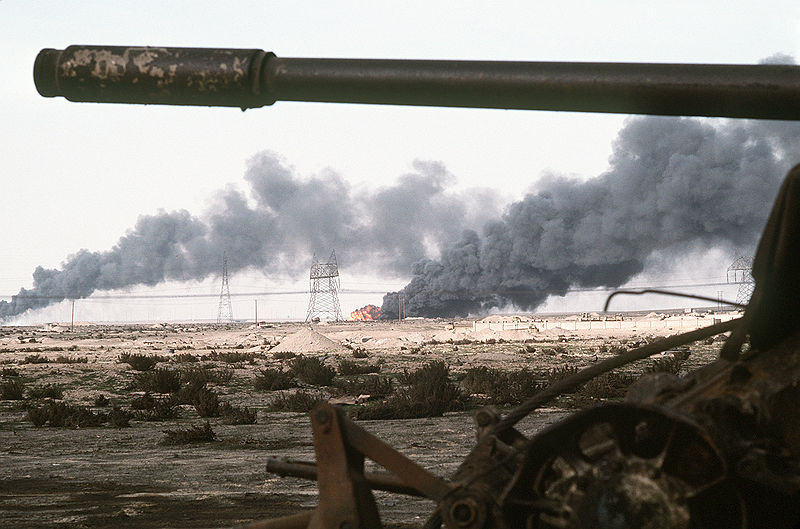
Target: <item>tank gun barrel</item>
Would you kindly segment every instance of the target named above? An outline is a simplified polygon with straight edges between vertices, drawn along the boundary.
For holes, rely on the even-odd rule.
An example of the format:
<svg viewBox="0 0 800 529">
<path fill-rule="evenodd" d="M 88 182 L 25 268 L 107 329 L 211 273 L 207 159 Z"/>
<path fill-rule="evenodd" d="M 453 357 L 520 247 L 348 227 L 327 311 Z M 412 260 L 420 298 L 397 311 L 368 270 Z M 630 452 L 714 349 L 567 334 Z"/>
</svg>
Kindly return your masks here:
<svg viewBox="0 0 800 529">
<path fill-rule="evenodd" d="M 259 49 L 234 49 L 90 46 L 75 45 L 62 50 L 42 49 L 34 62 L 34 81 L 40 94 L 47 97 L 63 96 L 71 101 L 146 104 L 223 106 L 255 108 L 281 101 L 327 102 L 542 110 L 796 120 L 800 118 L 800 65 L 755 65 L 488 61 L 283 58 Z"/>
</svg>

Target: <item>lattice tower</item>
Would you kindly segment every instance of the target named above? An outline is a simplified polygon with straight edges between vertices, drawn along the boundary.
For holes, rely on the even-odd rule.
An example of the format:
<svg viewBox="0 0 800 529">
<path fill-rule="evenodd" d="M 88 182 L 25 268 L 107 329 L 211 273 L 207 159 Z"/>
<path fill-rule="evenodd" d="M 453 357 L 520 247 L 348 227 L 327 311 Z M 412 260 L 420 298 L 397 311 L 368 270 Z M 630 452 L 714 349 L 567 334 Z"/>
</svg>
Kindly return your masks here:
<svg viewBox="0 0 800 529">
<path fill-rule="evenodd" d="M 222 283 L 218 311 L 217 323 L 228 322 L 233 322 L 232 307 L 231 299 L 229 289 L 227 262 L 227 258 L 226 253 L 223 254 L 222 269 Z"/>
<path fill-rule="evenodd" d="M 340 286 L 338 267 L 334 250 L 331 254 L 328 262 L 320 263 L 315 256 L 310 271 L 310 298 L 305 322 L 311 321 L 315 318 L 324 319 L 331 319 L 335 321 L 340 321 L 344 319 L 342 315 L 338 297 L 338 293 Z"/>
<path fill-rule="evenodd" d="M 727 279 L 728 283 L 736 283 L 740 285 L 737 294 L 736 302 L 744 305 L 748 303 L 752 295 L 755 284 L 752 275 L 752 267 L 753 257 L 739 254 L 738 250 L 735 255 L 733 263 L 729 267 L 727 271 Z"/>
</svg>

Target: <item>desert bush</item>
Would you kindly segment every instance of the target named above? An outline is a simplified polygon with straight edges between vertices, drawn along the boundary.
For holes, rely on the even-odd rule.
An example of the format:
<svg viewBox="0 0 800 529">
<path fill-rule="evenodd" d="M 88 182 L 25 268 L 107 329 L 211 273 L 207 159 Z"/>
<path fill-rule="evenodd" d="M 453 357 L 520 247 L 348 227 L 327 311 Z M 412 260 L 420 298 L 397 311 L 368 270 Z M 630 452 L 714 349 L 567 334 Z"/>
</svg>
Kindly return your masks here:
<svg viewBox="0 0 800 529">
<path fill-rule="evenodd" d="M 352 354 L 353 358 L 361 359 L 369 357 L 369 354 L 365 349 L 356 347 L 357 348 L 353 349 Z"/>
<path fill-rule="evenodd" d="M 99 426 L 108 419 L 102 414 L 98 414 L 84 407 L 71 405 L 61 402 L 56 402 L 50 401 L 42 407 L 32 407 L 28 408 L 27 418 L 36 426 L 42 426 L 46 423 L 53 427 L 67 427 L 71 428 L 94 427 Z"/>
<path fill-rule="evenodd" d="M 380 371 L 380 366 L 377 365 L 363 364 L 350 360 L 344 359 L 339 362 L 338 369 L 337 368 L 339 375 L 354 375 L 376 373 Z"/>
<path fill-rule="evenodd" d="M 273 353 L 273 358 L 278 360 L 291 359 L 297 356 L 296 353 L 288 351 L 280 352 L 281 351 Z"/>
<path fill-rule="evenodd" d="M 216 435 L 213 431 L 208 420 L 201 426 L 193 426 L 189 428 L 170 430 L 164 430 L 165 436 L 162 440 L 161 444 L 169 446 L 198 443 L 211 442 L 216 440 Z"/>
<path fill-rule="evenodd" d="M 22 363 L 33 364 L 48 363 L 49 359 L 46 357 L 37 354 L 35 355 L 27 355 L 24 359 Z"/>
<path fill-rule="evenodd" d="M 309 384 L 322 386 L 326 386 L 330 385 L 335 375 L 335 370 L 327 366 L 317 357 L 308 357 L 299 355 L 293 359 L 289 363 L 290 368 L 297 378 L 302 381 Z"/>
<path fill-rule="evenodd" d="M 449 379 L 449 370 L 445 363 L 440 361 L 434 361 L 421 368 L 411 372 L 404 372 L 401 379 L 409 387 L 394 391 L 386 401 L 368 404 L 360 408 L 357 413 L 359 419 L 417 418 L 422 417 L 441 416 L 444 412 L 461 406 L 462 393 Z"/>
<path fill-rule="evenodd" d="M 394 386 L 391 377 L 383 377 L 375 375 L 362 376 L 351 379 L 343 379 L 335 381 L 335 386 L 347 395 L 369 395 L 373 397 L 383 397 L 392 393 Z"/>
<path fill-rule="evenodd" d="M 63 397 L 63 389 L 56 385 L 50 384 L 44 386 L 28 389 L 28 399 L 40 399 L 49 398 L 57 400 L 61 400 Z"/>
<path fill-rule="evenodd" d="M 192 403 L 195 409 L 200 417 L 218 417 L 220 414 L 219 404 L 220 406 L 219 398 L 215 392 L 204 387 L 198 391 Z"/>
<path fill-rule="evenodd" d="M 254 387 L 256 390 L 269 391 L 289 389 L 298 385 L 292 374 L 278 369 L 267 368 L 262 370 L 256 376 L 254 380 Z"/>
<path fill-rule="evenodd" d="M 217 361 L 221 361 L 227 363 L 254 362 L 256 358 L 260 358 L 264 356 L 257 353 L 227 352 L 217 353 L 216 351 L 212 351 L 208 356 L 209 359 Z"/>
<path fill-rule="evenodd" d="M 22 400 L 24 397 L 24 392 L 25 388 L 23 383 L 20 381 L 15 379 L 4 382 L 0 387 L 0 400 Z"/>
<path fill-rule="evenodd" d="M 172 362 L 187 363 L 192 363 L 200 361 L 198 357 L 190 353 L 180 353 L 171 357 Z"/>
<path fill-rule="evenodd" d="M 171 398 L 159 398 L 153 399 L 152 397 L 148 407 L 142 408 L 133 408 L 139 410 L 135 416 L 138 420 L 142 420 L 150 422 L 168 420 L 177 418 L 179 413 L 179 409 Z"/>
<path fill-rule="evenodd" d="M 132 398 L 130 405 L 132 409 L 137 410 L 143 410 L 152 409 L 155 404 L 155 400 L 149 393 L 145 393 L 144 395 Z"/>
<path fill-rule="evenodd" d="M 49 418 L 49 410 L 47 406 L 40 406 L 38 407 L 29 407 L 27 410 L 27 416 L 28 420 L 32 422 L 35 427 L 40 427 L 44 426 L 47 422 Z"/>
<path fill-rule="evenodd" d="M 72 357 L 64 355 L 59 355 L 54 362 L 57 363 L 71 364 L 82 363 L 88 363 L 88 357 Z"/>
<path fill-rule="evenodd" d="M 257 416 L 257 412 L 246 407 L 239 407 L 233 406 L 228 403 L 224 403 L 219 407 L 222 418 L 222 422 L 225 424 L 237 425 L 238 424 L 252 424 L 256 423 Z"/>
<path fill-rule="evenodd" d="M 675 350 L 671 355 L 661 358 L 653 360 L 651 366 L 645 369 L 646 373 L 664 372 L 676 375 L 680 372 L 685 362 L 688 358 L 690 354 L 688 350 Z"/>
<path fill-rule="evenodd" d="M 221 385 L 225 385 L 229 383 L 233 373 L 233 369 L 227 368 L 214 369 L 205 366 L 182 370 L 180 377 L 182 384 L 198 387 L 210 383 Z"/>
<path fill-rule="evenodd" d="M 181 377 L 178 371 L 162 368 L 159 368 L 139 373 L 134 378 L 132 384 L 132 389 L 136 389 L 141 391 L 159 393 L 168 393 L 178 391 L 181 386 Z"/>
<path fill-rule="evenodd" d="M 578 393 L 581 396 L 596 400 L 603 399 L 614 399 L 624 397 L 628 388 L 637 378 L 631 374 L 614 372 L 612 371 L 601 375 L 592 379 L 582 386 Z"/>
<path fill-rule="evenodd" d="M 109 405 L 110 401 L 105 395 L 101 394 L 95 398 L 94 402 L 94 406 L 97 407 L 105 407 Z"/>
<path fill-rule="evenodd" d="M 579 368 L 575 366 L 569 366 L 565 365 L 550 369 L 546 375 L 546 383 L 550 385 L 563 379 L 575 374 L 579 371 Z"/>
<path fill-rule="evenodd" d="M 514 371 L 503 371 L 483 366 L 469 369 L 462 383 L 467 392 L 483 394 L 490 403 L 500 406 L 517 404 L 522 402 L 537 393 L 545 387 L 536 373 L 526 368 Z"/>
<path fill-rule="evenodd" d="M 155 355 L 147 355 L 135 353 L 131 354 L 126 352 L 120 354 L 118 358 L 118 363 L 127 363 L 132 368 L 137 371 L 149 371 L 159 362 L 164 362 L 168 360 L 166 357 Z"/>
<path fill-rule="evenodd" d="M 129 425 L 132 415 L 129 411 L 116 407 L 114 407 L 109 413 L 108 417 L 110 425 L 118 428 L 129 427 Z"/>
<path fill-rule="evenodd" d="M 269 406 L 269 410 L 278 412 L 282 411 L 301 412 L 309 412 L 317 403 L 326 401 L 325 396 L 318 392 L 308 392 L 302 390 L 295 392 L 281 392 L 275 396 Z"/>
<path fill-rule="evenodd" d="M 18 377 L 20 376 L 20 374 L 16 369 L 12 368 L 3 368 L 0 372 L 0 376 L 5 378 Z"/>
</svg>

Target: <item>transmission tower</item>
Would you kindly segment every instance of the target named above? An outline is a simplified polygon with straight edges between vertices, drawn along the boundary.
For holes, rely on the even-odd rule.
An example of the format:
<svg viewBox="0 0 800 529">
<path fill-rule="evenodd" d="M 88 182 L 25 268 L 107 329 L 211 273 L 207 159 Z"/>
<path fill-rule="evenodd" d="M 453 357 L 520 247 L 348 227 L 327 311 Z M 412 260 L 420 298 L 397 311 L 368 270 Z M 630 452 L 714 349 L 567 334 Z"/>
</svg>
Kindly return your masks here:
<svg viewBox="0 0 800 529">
<path fill-rule="evenodd" d="M 340 286 L 338 268 L 334 249 L 327 263 L 319 263 L 315 256 L 310 271 L 310 297 L 307 314 L 305 321 L 310 321 L 316 318 L 322 319 L 326 317 L 335 321 L 343 320 L 338 298 L 338 292 Z"/>
<path fill-rule="evenodd" d="M 233 322 L 232 307 L 229 289 L 227 262 L 227 256 L 224 252 L 222 263 L 222 284 L 219 303 L 217 323 L 228 322 Z"/>
<path fill-rule="evenodd" d="M 752 275 L 752 267 L 753 257 L 740 254 L 737 249 L 733 262 L 729 267 L 727 271 L 727 283 L 739 283 L 739 289 L 737 295 L 736 302 L 745 306 L 749 301 L 753 292 L 755 284 Z"/>
</svg>

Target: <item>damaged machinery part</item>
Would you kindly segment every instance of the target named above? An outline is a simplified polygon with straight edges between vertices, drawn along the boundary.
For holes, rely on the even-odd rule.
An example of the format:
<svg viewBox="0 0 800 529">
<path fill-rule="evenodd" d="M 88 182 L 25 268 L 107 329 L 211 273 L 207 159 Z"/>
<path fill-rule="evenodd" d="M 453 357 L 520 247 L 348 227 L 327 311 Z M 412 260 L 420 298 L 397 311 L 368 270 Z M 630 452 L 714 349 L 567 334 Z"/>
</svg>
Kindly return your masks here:
<svg viewBox="0 0 800 529">
<path fill-rule="evenodd" d="M 788 174 L 764 231 L 752 268 L 756 286 L 743 318 L 649 344 L 590 367 L 535 396 L 503 417 L 489 408 L 476 412 L 478 441 L 449 481 L 441 480 L 350 421 L 341 409 L 322 403 L 311 413 L 320 504 L 312 511 L 249 525 L 253 528 L 378 529 L 382 524 L 371 492 L 381 481 L 414 489 L 437 504 L 424 528 L 477 529 L 689 528 L 704 527 L 794 527 L 800 519 L 800 333 L 800 272 L 800 165 Z M 554 110 L 800 120 L 800 65 L 705 65 L 419 61 L 281 58 L 259 50 L 89 46 L 71 46 L 64 50 L 42 49 L 34 65 L 34 79 L 41 95 L 80 101 L 156 104 L 258 107 L 280 100 Z M 682 378 L 662 373 L 649 375 L 632 386 L 624 402 L 581 411 L 529 438 L 514 428 L 518 421 L 539 406 L 611 368 L 690 341 L 730 330 L 719 360 Z M 392 473 L 392 479 L 364 472 L 364 458 L 370 458 Z M 747 336 L 752 349 L 740 355 Z"/>
<path fill-rule="evenodd" d="M 180 105 L 229 106 L 245 109 L 270 105 L 277 101 L 301 101 L 569 111 L 774 119 L 800 119 L 800 65 L 756 65 L 603 63 L 286 58 L 258 49 L 222 49 L 102 46 L 70 46 L 63 50 L 43 49 L 34 64 L 34 81 L 40 94 L 47 97 L 63 96 L 72 101 Z"/>
</svg>

